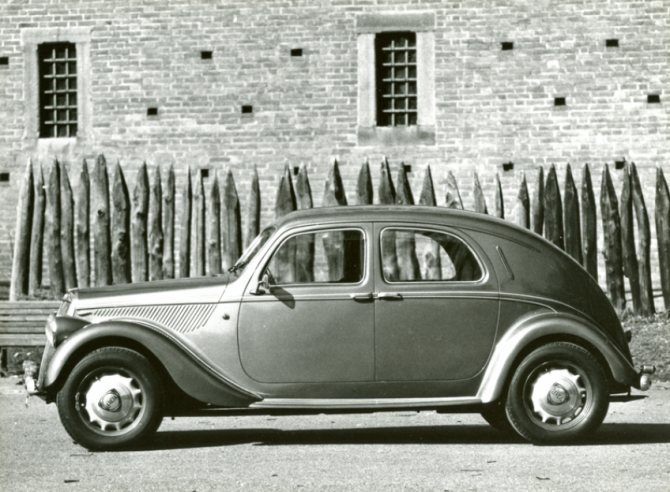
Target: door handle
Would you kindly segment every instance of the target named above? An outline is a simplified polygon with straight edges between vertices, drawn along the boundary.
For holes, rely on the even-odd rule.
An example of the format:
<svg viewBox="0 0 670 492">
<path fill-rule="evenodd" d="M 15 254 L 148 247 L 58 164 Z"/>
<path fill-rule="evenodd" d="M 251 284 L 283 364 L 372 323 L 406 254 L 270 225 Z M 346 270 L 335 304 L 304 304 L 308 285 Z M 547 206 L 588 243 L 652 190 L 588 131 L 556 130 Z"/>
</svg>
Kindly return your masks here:
<svg viewBox="0 0 670 492">
<path fill-rule="evenodd" d="M 361 301 L 372 300 L 374 297 L 373 293 L 369 292 L 371 293 L 358 293 L 350 294 L 350 297 L 354 300 Z"/>
<path fill-rule="evenodd" d="M 379 299 L 394 300 L 402 300 L 403 296 L 399 293 L 391 292 L 381 292 L 377 294 L 377 298 Z"/>
</svg>

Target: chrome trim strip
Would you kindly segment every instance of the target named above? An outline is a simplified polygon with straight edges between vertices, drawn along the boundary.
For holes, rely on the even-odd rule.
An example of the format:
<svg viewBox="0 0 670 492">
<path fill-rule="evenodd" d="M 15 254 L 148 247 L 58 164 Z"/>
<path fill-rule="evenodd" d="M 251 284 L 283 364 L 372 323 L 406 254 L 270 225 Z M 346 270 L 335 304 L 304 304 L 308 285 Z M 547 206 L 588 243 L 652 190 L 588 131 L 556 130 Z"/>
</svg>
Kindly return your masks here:
<svg viewBox="0 0 670 492">
<path fill-rule="evenodd" d="M 482 403 L 482 399 L 475 397 L 455 397 L 453 398 L 400 398 L 376 399 L 267 399 L 251 404 L 249 408 L 271 408 L 314 409 L 318 408 L 333 409 L 396 408 L 420 408 L 444 406 L 453 406 L 473 404 L 478 404 Z"/>
</svg>

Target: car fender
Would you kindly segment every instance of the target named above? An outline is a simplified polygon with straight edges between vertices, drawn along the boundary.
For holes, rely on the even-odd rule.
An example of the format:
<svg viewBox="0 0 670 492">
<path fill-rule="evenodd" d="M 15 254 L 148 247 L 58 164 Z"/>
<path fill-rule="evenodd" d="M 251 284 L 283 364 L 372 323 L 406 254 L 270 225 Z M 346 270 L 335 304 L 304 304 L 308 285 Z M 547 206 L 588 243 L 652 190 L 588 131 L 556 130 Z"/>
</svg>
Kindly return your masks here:
<svg viewBox="0 0 670 492">
<path fill-rule="evenodd" d="M 57 348 L 46 369 L 43 388 L 47 390 L 56 382 L 73 357 L 77 357 L 86 346 L 98 347 L 103 339 L 126 339 L 140 344 L 155 356 L 165 368 L 178 387 L 188 395 L 198 400 L 211 404 L 230 407 L 246 406 L 262 398 L 240 387 L 228 379 L 203 358 L 196 355 L 195 351 L 166 331 L 143 322 L 119 320 L 111 320 L 88 325 L 72 334 Z"/>
<path fill-rule="evenodd" d="M 503 337 L 498 341 L 486 370 L 477 396 L 484 403 L 492 402 L 498 399 L 501 395 L 512 370 L 515 361 L 521 352 L 533 342 L 543 337 L 560 336 L 566 335 L 582 339 L 597 349 L 607 362 L 614 380 L 627 386 L 637 387 L 639 383 L 639 376 L 630 362 L 614 344 L 605 333 L 594 325 L 578 317 L 562 313 L 547 313 L 523 318 L 507 331 Z"/>
</svg>

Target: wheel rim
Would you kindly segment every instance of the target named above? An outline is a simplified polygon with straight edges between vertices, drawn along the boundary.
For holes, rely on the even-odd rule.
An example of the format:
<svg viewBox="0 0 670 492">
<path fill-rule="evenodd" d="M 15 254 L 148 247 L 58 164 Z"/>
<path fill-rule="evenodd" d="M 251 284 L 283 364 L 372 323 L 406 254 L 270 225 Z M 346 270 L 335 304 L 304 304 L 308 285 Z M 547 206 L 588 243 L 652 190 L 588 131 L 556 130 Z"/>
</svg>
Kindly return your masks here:
<svg viewBox="0 0 670 492">
<path fill-rule="evenodd" d="M 571 364 L 552 362 L 541 365 L 530 374 L 524 388 L 524 403 L 526 411 L 534 422 L 545 429 L 557 431 L 576 426 L 586 418 L 592 405 L 592 388 L 590 380 L 583 370 Z"/>
<path fill-rule="evenodd" d="M 116 436 L 125 434 L 137 427 L 145 410 L 144 401 L 144 389 L 137 378 L 130 372 L 117 369 L 107 368 L 98 370 L 88 375 L 80 384 L 76 394 L 76 408 L 85 424 L 98 434 L 109 436 Z"/>
</svg>

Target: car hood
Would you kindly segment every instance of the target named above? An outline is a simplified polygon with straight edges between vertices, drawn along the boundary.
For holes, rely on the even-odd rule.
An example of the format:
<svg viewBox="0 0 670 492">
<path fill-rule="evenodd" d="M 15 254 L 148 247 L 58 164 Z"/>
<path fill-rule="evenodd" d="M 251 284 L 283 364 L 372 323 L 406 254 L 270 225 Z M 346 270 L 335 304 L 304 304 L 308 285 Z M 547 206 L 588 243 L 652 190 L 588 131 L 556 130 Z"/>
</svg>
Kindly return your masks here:
<svg viewBox="0 0 670 492">
<path fill-rule="evenodd" d="M 220 300 L 229 282 L 236 277 L 230 274 L 225 274 L 215 277 L 204 277 L 146 282 L 81 289 L 73 291 L 73 300 L 76 310 L 100 308 L 159 305 L 190 304 L 200 304 L 215 303 Z"/>
</svg>

